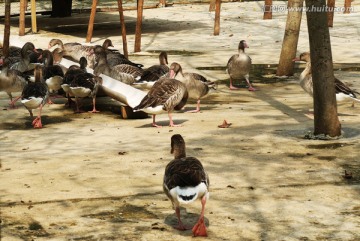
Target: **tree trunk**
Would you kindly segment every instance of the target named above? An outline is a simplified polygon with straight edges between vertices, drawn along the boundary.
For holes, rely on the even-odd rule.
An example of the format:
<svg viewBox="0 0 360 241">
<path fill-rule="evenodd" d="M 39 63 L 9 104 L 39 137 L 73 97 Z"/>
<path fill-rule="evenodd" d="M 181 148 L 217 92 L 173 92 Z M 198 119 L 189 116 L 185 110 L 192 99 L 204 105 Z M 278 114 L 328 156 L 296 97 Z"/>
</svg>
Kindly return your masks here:
<svg viewBox="0 0 360 241">
<path fill-rule="evenodd" d="M 264 7 L 264 13 L 263 17 L 264 21 L 266 19 L 272 19 L 272 0 L 265 0 Z"/>
<path fill-rule="evenodd" d="M 209 12 L 211 12 L 215 11 L 215 1 L 217 0 L 210 0 L 209 8 Z"/>
<path fill-rule="evenodd" d="M 293 75 L 294 68 L 294 64 L 293 60 L 296 56 L 297 47 L 301 23 L 302 13 L 303 0 L 288 0 L 288 8 L 298 8 L 300 11 L 288 11 L 287 19 L 284 36 L 281 53 L 276 75 L 279 76 L 289 76 Z"/>
<path fill-rule="evenodd" d="M 335 0 L 327 0 L 328 11 L 327 15 L 328 13 L 328 25 L 329 27 L 333 27 L 334 10 L 335 4 Z"/>
<path fill-rule="evenodd" d="M 337 105 L 335 93 L 335 85 L 333 68 L 331 47 L 329 29 L 327 23 L 327 12 L 316 12 L 307 11 L 307 21 L 309 36 L 311 58 L 314 104 L 314 135 L 324 135 L 332 137 L 336 137 L 341 135 L 341 125 L 338 118 L 337 111 Z M 321 9 L 326 6 L 325 0 L 305 0 L 307 8 Z"/>
<path fill-rule="evenodd" d="M 350 13 L 351 3 L 352 0 L 345 0 L 344 5 L 345 9 L 344 10 L 344 14 L 346 14 Z"/>
<path fill-rule="evenodd" d="M 9 57 L 9 48 L 10 30 L 10 22 L 11 4 L 11 0 L 6 0 L 5 3 L 5 14 L 4 25 L 3 48 L 3 54 L 5 58 Z"/>
<path fill-rule="evenodd" d="M 214 31 L 214 35 L 219 35 L 220 31 L 220 14 L 221 4 L 221 0 L 216 0 L 215 9 L 215 16 Z"/>
</svg>

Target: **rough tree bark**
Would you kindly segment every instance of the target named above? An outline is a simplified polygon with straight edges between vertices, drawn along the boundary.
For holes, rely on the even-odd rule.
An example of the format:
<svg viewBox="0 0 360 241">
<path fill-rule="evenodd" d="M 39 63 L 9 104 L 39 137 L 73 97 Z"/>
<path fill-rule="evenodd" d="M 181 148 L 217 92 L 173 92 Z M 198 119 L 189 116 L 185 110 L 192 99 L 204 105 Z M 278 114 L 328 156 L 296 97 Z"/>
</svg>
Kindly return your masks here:
<svg viewBox="0 0 360 241">
<path fill-rule="evenodd" d="M 3 54 L 5 58 L 9 57 L 9 48 L 10 30 L 10 22 L 11 4 L 11 0 L 6 0 L 5 3 L 5 13 L 4 28 L 3 45 Z"/>
<path fill-rule="evenodd" d="M 302 16 L 302 12 L 303 0 L 289 0 L 288 3 L 289 10 L 288 12 L 287 19 L 284 36 L 279 62 L 276 75 L 279 76 L 289 76 L 293 75 L 294 67 L 294 62 L 292 61 L 296 56 L 297 47 Z M 290 10 L 296 8 L 300 11 Z"/>
<path fill-rule="evenodd" d="M 341 125 L 338 118 L 335 91 L 335 86 L 330 38 L 329 29 L 327 23 L 327 13 L 325 12 L 307 11 L 307 21 L 309 36 L 313 85 L 314 107 L 314 135 L 324 135 L 332 137 L 337 137 L 341 135 Z M 326 5 L 325 0 L 305 0 L 306 6 L 310 9 L 323 9 Z"/>
<path fill-rule="evenodd" d="M 328 14 L 328 25 L 329 27 L 333 27 L 334 10 L 335 4 L 335 0 L 327 0 L 327 2 L 328 10 L 329 10 L 327 14 Z"/>
<path fill-rule="evenodd" d="M 264 7 L 264 13 L 263 17 L 264 21 L 266 19 L 272 19 L 272 0 L 265 0 Z"/>
</svg>

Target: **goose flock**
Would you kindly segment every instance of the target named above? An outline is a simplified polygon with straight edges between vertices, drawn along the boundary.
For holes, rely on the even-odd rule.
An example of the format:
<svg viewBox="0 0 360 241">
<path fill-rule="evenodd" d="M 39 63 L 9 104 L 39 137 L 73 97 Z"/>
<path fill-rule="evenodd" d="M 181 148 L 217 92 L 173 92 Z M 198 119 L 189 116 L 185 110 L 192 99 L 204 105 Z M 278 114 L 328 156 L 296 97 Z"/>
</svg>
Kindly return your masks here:
<svg viewBox="0 0 360 241">
<path fill-rule="evenodd" d="M 10 108 L 15 108 L 16 101 L 23 98 L 23 94 L 13 99 L 13 92 L 22 92 L 27 85 L 36 81 L 44 83 L 47 89 L 47 94 L 41 97 L 47 102 L 37 101 L 38 108 L 42 108 L 44 104 L 52 104 L 52 98 L 59 97 L 67 98 L 66 106 L 74 108 L 74 113 L 81 113 L 80 104 L 81 98 L 90 97 L 93 101 L 92 113 L 100 112 L 96 109 L 96 97 L 103 81 L 101 76 L 107 76 L 116 81 L 142 89 L 148 90 L 147 94 L 132 107 L 134 111 L 144 111 L 153 115 L 152 127 L 162 127 L 155 122 L 155 116 L 160 113 L 168 113 L 169 119 L 169 126 L 173 127 L 177 126 L 172 119 L 172 111 L 183 109 L 189 98 L 195 99 L 197 103 L 196 109 L 189 112 L 200 112 L 200 99 L 206 96 L 211 90 L 216 89 L 216 84 L 197 73 L 189 73 L 183 72 L 181 64 L 174 62 L 169 66 L 168 56 L 165 51 L 159 53 L 159 63 L 146 68 L 141 63 L 134 63 L 114 48 L 111 40 L 107 39 L 100 45 L 84 45 L 76 42 L 64 43 L 59 39 L 50 39 L 47 49 L 35 48 L 34 43 L 28 42 L 21 47 L 10 46 L 10 52 L 9 57 L 0 59 L 2 70 L 0 74 L 0 91 L 6 92 L 10 99 Z M 61 63 L 63 59 L 68 59 L 79 64 L 66 67 Z M 37 124 L 33 122 L 34 128 L 41 128 L 43 124 Z M 36 108 L 34 102 L 30 109 Z M 91 69 L 91 73 L 87 70 Z"/>
</svg>

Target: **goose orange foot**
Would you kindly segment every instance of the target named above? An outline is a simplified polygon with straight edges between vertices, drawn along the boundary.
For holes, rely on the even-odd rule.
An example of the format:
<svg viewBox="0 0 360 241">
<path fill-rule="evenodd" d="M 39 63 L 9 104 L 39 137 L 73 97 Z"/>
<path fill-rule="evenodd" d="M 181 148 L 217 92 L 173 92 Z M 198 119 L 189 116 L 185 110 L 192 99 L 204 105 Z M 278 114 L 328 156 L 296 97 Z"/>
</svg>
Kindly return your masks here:
<svg viewBox="0 0 360 241">
<path fill-rule="evenodd" d="M 207 237 L 207 235 L 206 226 L 204 222 L 204 218 L 201 218 L 194 226 L 192 229 L 193 235 L 194 237 L 199 236 Z"/>
<path fill-rule="evenodd" d="M 32 124 L 34 128 L 42 128 L 42 124 L 41 119 L 40 117 L 36 117 L 33 121 Z"/>
</svg>

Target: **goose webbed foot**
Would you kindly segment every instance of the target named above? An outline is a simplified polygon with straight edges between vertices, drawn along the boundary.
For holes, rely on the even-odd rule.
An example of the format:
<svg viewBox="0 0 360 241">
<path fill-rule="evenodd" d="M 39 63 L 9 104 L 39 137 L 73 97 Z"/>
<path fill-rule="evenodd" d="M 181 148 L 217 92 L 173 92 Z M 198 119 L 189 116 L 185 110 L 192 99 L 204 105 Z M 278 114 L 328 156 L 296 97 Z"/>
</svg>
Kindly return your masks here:
<svg viewBox="0 0 360 241">
<path fill-rule="evenodd" d="M 33 120 L 32 124 L 34 128 L 42 128 L 42 126 L 41 117 L 37 117 Z"/>
<path fill-rule="evenodd" d="M 251 86 L 247 89 L 250 91 L 256 91 L 258 90 Z"/>
<path fill-rule="evenodd" d="M 193 235 L 194 237 L 199 236 L 207 237 L 206 225 L 205 224 L 203 216 L 202 219 L 201 217 L 197 223 L 196 223 L 192 229 Z"/>
</svg>

